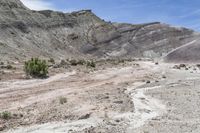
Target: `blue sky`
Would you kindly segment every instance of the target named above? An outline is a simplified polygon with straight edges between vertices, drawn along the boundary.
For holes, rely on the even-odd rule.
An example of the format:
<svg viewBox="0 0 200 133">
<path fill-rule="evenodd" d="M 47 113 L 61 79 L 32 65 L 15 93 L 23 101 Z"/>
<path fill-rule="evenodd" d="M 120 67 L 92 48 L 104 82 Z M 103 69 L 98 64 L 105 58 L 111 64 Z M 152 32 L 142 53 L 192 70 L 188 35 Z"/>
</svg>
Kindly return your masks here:
<svg viewBox="0 0 200 133">
<path fill-rule="evenodd" d="M 134 24 L 152 22 L 157 21 L 170 24 L 176 26 L 182 26 L 194 29 L 195 30 L 200 31 L 200 0 L 20 0 L 31 9 L 38 10 L 49 9 L 62 11 L 67 12 L 75 11 L 83 9 L 91 9 L 98 16 L 108 21 L 117 22 L 133 23 Z"/>
</svg>

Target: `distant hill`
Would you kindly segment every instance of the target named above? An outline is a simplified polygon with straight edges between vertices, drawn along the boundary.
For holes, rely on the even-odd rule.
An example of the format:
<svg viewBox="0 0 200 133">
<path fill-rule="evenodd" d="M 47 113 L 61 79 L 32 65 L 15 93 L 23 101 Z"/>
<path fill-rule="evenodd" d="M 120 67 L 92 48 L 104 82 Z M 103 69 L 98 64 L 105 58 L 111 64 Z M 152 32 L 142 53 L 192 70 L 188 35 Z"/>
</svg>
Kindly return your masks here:
<svg viewBox="0 0 200 133">
<path fill-rule="evenodd" d="M 137 25 L 131 24 L 113 23 L 104 21 L 98 17 L 89 10 L 84 10 L 76 12 L 68 13 L 57 12 L 48 10 L 42 11 L 34 11 L 27 8 L 18 0 L 0 0 L 0 61 L 7 60 L 23 60 L 32 57 L 38 56 L 43 57 L 60 59 L 73 57 L 74 58 L 119 58 L 147 57 L 150 58 L 161 57 L 166 55 L 171 51 L 179 47 L 191 42 L 196 39 L 199 35 L 195 32 L 189 29 L 183 28 L 173 27 L 169 25 L 157 22 Z M 173 57 L 170 53 L 167 57 L 168 62 Z"/>
</svg>

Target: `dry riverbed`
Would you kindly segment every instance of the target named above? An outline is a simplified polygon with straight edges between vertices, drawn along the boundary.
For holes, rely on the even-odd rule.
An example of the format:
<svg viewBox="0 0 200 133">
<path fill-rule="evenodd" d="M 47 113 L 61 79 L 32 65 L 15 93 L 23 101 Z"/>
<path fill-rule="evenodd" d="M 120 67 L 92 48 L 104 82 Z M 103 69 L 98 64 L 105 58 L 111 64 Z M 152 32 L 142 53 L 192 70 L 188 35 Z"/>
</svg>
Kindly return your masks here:
<svg viewBox="0 0 200 133">
<path fill-rule="evenodd" d="M 200 85 L 200 75 L 198 69 L 174 69 L 172 64 L 156 64 L 149 61 L 141 61 L 139 62 L 129 62 L 124 65 L 110 66 L 103 69 L 98 69 L 88 72 L 74 70 L 63 72 L 59 74 L 55 74 L 46 79 L 37 80 L 33 79 L 28 80 L 22 79 L 7 80 L 0 82 L 0 112 L 7 111 L 11 112 L 12 116 L 9 120 L 0 119 L 0 129 L 8 133 L 52 133 L 56 132 L 63 133 L 67 132 L 74 133 L 100 133 L 179 133 L 181 132 L 186 133 L 191 132 L 196 133 L 200 132 L 200 93 L 198 89 Z"/>
</svg>

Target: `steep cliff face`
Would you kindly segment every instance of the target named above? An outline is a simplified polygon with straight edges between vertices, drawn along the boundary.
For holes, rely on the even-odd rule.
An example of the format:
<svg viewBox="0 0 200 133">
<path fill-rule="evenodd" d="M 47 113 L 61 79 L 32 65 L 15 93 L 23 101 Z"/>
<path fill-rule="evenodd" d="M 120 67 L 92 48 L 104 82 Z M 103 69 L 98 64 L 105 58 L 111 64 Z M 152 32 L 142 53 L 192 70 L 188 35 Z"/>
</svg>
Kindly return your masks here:
<svg viewBox="0 0 200 133">
<path fill-rule="evenodd" d="M 33 11 L 27 8 L 18 0 L 0 0 L 0 60 L 9 60 L 24 59 L 36 56 L 47 57 L 47 58 L 51 57 L 59 59 L 72 57 L 77 58 L 84 57 L 88 58 L 97 57 L 103 58 L 112 57 L 159 57 L 167 53 L 173 49 L 185 44 L 196 38 L 197 35 L 191 30 L 183 28 L 177 28 L 164 24 L 158 22 L 138 25 L 124 24 L 105 22 L 99 18 L 89 10 L 83 10 L 78 12 L 68 13 L 57 12 L 48 10 L 44 11 Z"/>
</svg>

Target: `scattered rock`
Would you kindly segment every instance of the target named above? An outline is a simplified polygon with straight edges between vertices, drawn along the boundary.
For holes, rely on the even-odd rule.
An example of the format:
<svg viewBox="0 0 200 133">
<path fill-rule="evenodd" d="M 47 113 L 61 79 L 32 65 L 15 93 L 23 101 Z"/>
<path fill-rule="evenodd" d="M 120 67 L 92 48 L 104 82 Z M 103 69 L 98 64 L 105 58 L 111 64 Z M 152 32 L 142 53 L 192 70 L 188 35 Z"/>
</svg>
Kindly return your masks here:
<svg viewBox="0 0 200 133">
<path fill-rule="evenodd" d="M 181 64 L 179 65 L 181 68 L 185 68 L 187 66 L 185 64 Z"/>
<path fill-rule="evenodd" d="M 6 126 L 4 125 L 0 125 L 0 131 L 3 131 L 4 130 Z"/>
<path fill-rule="evenodd" d="M 102 99 L 109 99 L 109 96 L 106 96 Z"/>
<path fill-rule="evenodd" d="M 118 120 L 114 120 L 118 123 L 121 121 L 117 119 Z"/>
<path fill-rule="evenodd" d="M 119 104 L 123 104 L 123 101 L 114 101 L 114 103 Z"/>
<path fill-rule="evenodd" d="M 200 68 L 200 64 L 195 65 L 199 68 Z"/>
<path fill-rule="evenodd" d="M 67 103 L 67 99 L 64 97 L 60 97 L 59 100 L 60 104 L 64 104 Z"/>
<path fill-rule="evenodd" d="M 149 80 L 145 82 L 148 84 L 151 83 Z"/>
<path fill-rule="evenodd" d="M 71 129 L 68 131 L 72 132 L 74 130 Z"/>
<path fill-rule="evenodd" d="M 21 114 L 20 113 L 20 117 L 23 117 L 25 115 Z"/>
<path fill-rule="evenodd" d="M 182 64 L 178 65 L 174 65 L 174 67 L 172 68 L 177 69 L 186 68 L 186 65 L 185 64 Z"/>
<path fill-rule="evenodd" d="M 176 65 L 172 68 L 175 69 L 181 69 L 180 66 Z"/>
<path fill-rule="evenodd" d="M 91 115 L 91 113 L 87 113 L 89 114 L 84 115 L 79 118 L 79 120 L 86 119 L 88 119 Z"/>
</svg>

